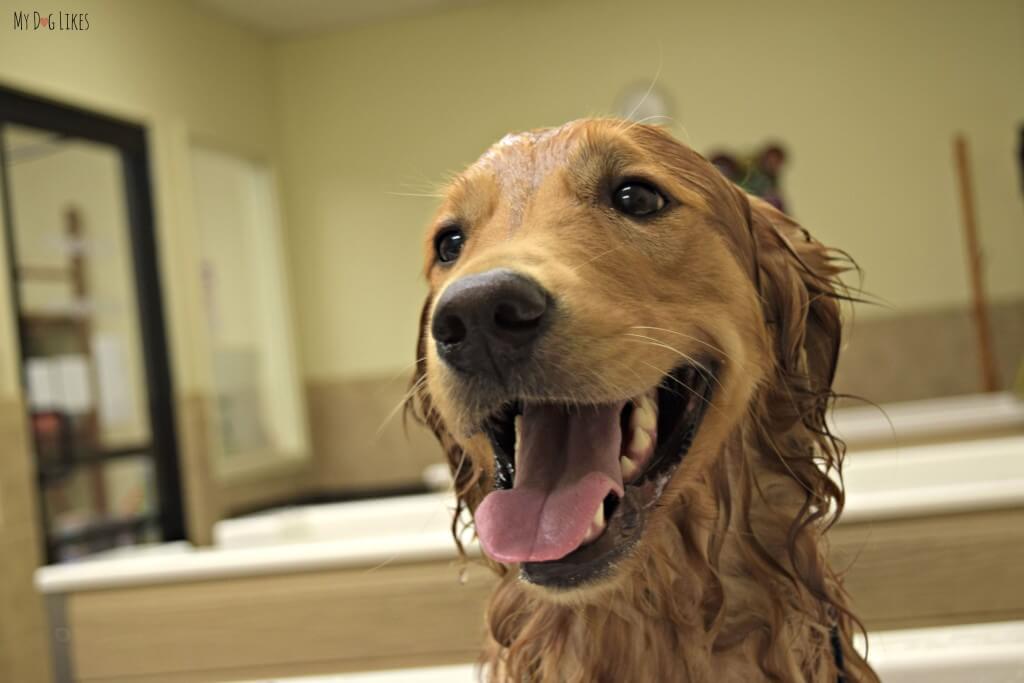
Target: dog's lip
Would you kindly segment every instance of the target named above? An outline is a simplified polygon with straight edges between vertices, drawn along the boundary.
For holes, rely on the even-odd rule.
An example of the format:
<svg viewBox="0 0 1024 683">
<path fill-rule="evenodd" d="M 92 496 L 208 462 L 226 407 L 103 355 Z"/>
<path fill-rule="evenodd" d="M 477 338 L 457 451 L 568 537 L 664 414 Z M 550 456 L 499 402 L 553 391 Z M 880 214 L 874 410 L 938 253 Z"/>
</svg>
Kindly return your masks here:
<svg viewBox="0 0 1024 683">
<path fill-rule="evenodd" d="M 540 562 L 524 562 L 520 568 L 522 578 L 528 582 L 552 588 L 569 589 L 601 579 L 612 571 L 617 561 L 629 553 L 639 541 L 649 512 L 653 508 L 692 444 L 711 398 L 716 375 L 714 364 L 698 364 L 679 367 L 666 374 L 657 388 L 659 408 L 657 449 L 642 472 L 625 486 L 623 498 L 615 500 L 604 532 L 593 541 L 583 545 L 560 559 Z M 486 431 L 492 442 L 496 463 L 496 487 L 509 489 L 514 481 L 514 459 L 508 456 L 510 435 L 496 434 L 495 425 L 499 423 L 492 418 Z M 521 411 L 522 401 L 512 401 L 498 414 L 514 415 Z M 679 386 L 685 387 L 689 394 L 680 393 Z"/>
</svg>

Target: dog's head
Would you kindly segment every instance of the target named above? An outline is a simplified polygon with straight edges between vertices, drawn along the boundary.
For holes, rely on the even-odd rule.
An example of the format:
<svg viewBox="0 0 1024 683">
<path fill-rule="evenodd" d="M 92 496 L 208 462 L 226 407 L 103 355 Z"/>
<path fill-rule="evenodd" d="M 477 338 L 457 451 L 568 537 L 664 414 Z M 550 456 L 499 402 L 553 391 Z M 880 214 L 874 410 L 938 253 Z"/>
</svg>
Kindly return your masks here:
<svg viewBox="0 0 1024 683">
<path fill-rule="evenodd" d="M 582 120 L 553 129 L 506 136 L 452 183 L 427 237 L 428 298 L 423 310 L 414 393 L 420 410 L 449 453 L 461 503 L 470 509 L 485 554 L 504 565 L 518 565 L 524 580 L 557 591 L 600 585 L 626 569 L 650 528 L 722 458 L 724 445 L 739 431 L 783 440 L 794 426 L 819 427 L 825 411 L 819 397 L 830 388 L 839 339 L 838 311 L 832 290 L 837 272 L 826 249 L 777 211 L 737 189 L 698 154 L 657 127 L 607 120 Z"/>
</svg>

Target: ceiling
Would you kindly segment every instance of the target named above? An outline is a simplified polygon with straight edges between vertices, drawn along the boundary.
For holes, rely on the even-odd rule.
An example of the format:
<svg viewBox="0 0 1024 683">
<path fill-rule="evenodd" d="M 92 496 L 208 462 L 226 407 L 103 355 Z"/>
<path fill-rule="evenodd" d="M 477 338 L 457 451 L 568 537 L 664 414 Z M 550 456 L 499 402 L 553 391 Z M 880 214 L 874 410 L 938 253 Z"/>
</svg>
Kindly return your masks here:
<svg viewBox="0 0 1024 683">
<path fill-rule="evenodd" d="M 413 15 L 433 13 L 456 7 L 479 4 L 488 0 L 193 0 L 195 4 L 268 35 L 282 37 L 328 30 Z"/>
</svg>

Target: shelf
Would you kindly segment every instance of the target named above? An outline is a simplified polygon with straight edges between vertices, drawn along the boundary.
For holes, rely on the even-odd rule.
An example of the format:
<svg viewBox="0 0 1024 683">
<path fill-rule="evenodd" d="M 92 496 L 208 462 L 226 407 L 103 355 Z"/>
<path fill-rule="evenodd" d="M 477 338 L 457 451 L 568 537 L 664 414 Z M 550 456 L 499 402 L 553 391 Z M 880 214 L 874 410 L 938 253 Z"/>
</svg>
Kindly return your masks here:
<svg viewBox="0 0 1024 683">
<path fill-rule="evenodd" d="M 65 462 L 45 464 L 38 463 L 38 478 L 43 485 L 51 485 L 59 482 L 81 467 L 105 463 L 110 461 L 132 457 L 151 457 L 151 447 L 148 443 L 135 446 L 103 450 L 90 452 Z"/>
<path fill-rule="evenodd" d="M 55 266 L 36 266 L 22 265 L 17 267 L 17 273 L 23 280 L 28 279 L 56 281 L 66 281 L 75 276 L 74 270 L 67 267 Z"/>
<path fill-rule="evenodd" d="M 90 321 L 91 315 L 87 310 L 71 309 L 66 310 L 59 310 L 43 311 L 32 313 L 20 312 L 19 317 L 22 322 L 29 325 L 48 325 L 52 326 L 57 325 L 81 325 Z"/>
<path fill-rule="evenodd" d="M 125 518 L 106 520 L 89 524 L 77 530 L 51 534 L 47 543 L 53 548 L 78 543 L 86 543 L 118 536 L 126 532 L 142 532 L 147 525 L 156 524 L 159 520 L 155 514 L 150 513 Z"/>
</svg>

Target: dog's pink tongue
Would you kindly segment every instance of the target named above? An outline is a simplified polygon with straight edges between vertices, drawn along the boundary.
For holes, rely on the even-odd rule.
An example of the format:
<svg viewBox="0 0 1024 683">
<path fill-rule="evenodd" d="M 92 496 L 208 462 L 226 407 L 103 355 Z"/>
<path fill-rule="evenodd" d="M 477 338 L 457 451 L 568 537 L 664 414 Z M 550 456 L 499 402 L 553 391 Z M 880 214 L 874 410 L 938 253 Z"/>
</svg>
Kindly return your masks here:
<svg viewBox="0 0 1024 683">
<path fill-rule="evenodd" d="M 512 489 L 491 492 L 482 502 L 474 514 L 478 536 L 486 553 L 495 560 L 506 563 L 555 560 L 565 556 L 580 546 L 599 507 L 610 491 L 622 496 L 623 486 L 619 459 L 622 439 L 620 417 L 625 402 L 616 404 L 572 409 L 556 406 L 529 406 L 524 410 L 517 447 L 515 484 Z"/>
</svg>

